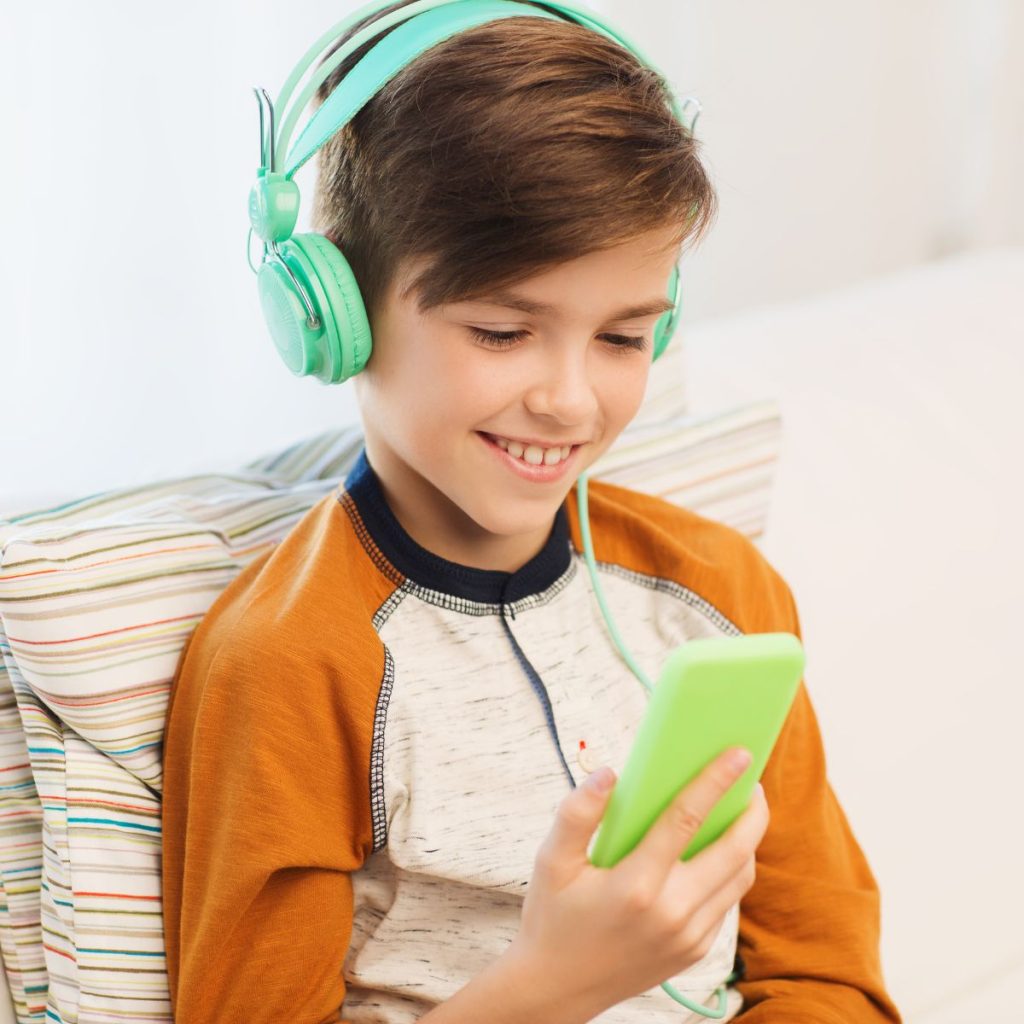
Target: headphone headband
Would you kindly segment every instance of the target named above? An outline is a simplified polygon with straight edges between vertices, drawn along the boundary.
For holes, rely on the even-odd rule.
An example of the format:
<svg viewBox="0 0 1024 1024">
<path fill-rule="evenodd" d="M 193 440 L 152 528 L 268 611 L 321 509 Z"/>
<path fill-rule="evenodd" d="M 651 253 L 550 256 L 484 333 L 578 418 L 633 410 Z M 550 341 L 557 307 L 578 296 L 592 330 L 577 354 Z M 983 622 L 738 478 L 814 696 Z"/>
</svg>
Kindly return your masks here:
<svg viewBox="0 0 1024 1024">
<path fill-rule="evenodd" d="M 571 20 L 600 33 L 633 53 L 636 58 L 656 72 L 661 73 L 625 34 L 600 20 L 595 13 L 565 0 L 545 0 L 543 7 L 509 0 L 419 0 L 387 14 L 360 29 L 320 66 L 292 105 L 269 149 L 276 155 L 284 153 L 299 117 L 320 86 L 344 59 L 367 41 L 400 21 L 405 23 L 372 48 L 346 75 L 345 103 L 332 102 L 342 89 L 336 89 L 307 122 L 286 159 L 285 177 L 290 180 L 298 169 L 369 101 L 385 83 L 422 51 L 467 28 L 493 20 L 520 15 Z M 284 84 L 275 105 L 279 117 L 290 100 L 298 83 L 323 52 L 351 27 L 394 0 L 372 0 L 326 31 L 305 53 Z M 683 121 L 683 113 L 672 89 L 667 90 L 676 119 Z M 276 157 L 270 171 L 280 171 Z"/>
</svg>

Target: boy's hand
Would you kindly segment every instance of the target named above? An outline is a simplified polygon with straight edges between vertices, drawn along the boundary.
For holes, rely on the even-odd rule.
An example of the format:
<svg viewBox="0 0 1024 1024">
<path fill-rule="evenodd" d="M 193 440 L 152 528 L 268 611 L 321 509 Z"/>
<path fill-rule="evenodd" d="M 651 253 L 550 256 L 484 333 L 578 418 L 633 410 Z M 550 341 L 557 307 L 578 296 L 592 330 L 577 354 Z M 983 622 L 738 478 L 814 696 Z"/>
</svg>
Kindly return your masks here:
<svg viewBox="0 0 1024 1024">
<path fill-rule="evenodd" d="M 747 809 L 720 838 L 685 863 L 680 858 L 710 811 L 746 768 L 733 764 L 727 750 L 676 796 L 634 849 L 610 869 L 597 868 L 588 861 L 587 846 L 603 815 L 612 789 L 600 790 L 594 774 L 561 801 L 553 827 L 537 852 L 533 876 L 523 906 L 520 930 L 505 955 L 538 984 L 549 988 L 552 1003 L 565 1000 L 577 1007 L 582 1021 L 683 971 L 708 953 L 729 908 L 749 890 L 755 879 L 755 851 L 767 827 L 769 815 L 762 788 L 758 785 Z"/>
</svg>

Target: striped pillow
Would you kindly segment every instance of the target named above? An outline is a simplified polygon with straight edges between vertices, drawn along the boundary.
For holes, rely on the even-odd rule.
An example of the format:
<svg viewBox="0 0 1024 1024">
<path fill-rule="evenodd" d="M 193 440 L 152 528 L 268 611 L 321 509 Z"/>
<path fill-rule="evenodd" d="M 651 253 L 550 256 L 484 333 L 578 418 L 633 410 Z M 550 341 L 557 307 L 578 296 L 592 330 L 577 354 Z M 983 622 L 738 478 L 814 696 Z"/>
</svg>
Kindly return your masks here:
<svg viewBox="0 0 1024 1024">
<path fill-rule="evenodd" d="M 18 1021 L 147 1021 L 170 1016 L 161 915 L 161 749 L 167 696 L 184 643 L 213 600 L 247 563 L 280 541 L 312 505 L 338 485 L 362 445 L 361 431 L 352 429 L 325 433 L 253 462 L 237 473 L 194 476 L 109 492 L 0 521 L 0 942 Z M 781 431 L 777 405 L 768 400 L 700 420 L 678 416 L 633 424 L 594 468 L 594 475 L 692 507 L 756 538 L 762 533 Z"/>
</svg>

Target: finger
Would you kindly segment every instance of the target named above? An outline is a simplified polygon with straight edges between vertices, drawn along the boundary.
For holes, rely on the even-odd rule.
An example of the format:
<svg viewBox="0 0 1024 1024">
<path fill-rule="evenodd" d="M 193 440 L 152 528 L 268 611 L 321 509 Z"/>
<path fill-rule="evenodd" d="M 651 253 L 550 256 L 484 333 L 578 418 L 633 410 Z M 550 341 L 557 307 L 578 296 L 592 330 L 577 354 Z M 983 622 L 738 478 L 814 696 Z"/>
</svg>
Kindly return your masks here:
<svg viewBox="0 0 1024 1024">
<path fill-rule="evenodd" d="M 769 823 L 770 815 L 763 789 L 759 784 L 754 789 L 747 806 L 719 837 L 686 862 L 695 878 L 699 881 L 710 883 L 714 875 L 735 866 L 756 851 Z M 716 868 L 715 861 L 722 862 Z"/>
<path fill-rule="evenodd" d="M 681 893 L 705 892 L 707 903 L 718 902 L 723 891 L 731 892 L 738 876 L 745 874 L 767 827 L 770 816 L 763 791 L 759 785 L 754 789 L 749 805 L 721 836 L 683 864 L 666 885 L 667 890 L 675 889 Z"/>
<path fill-rule="evenodd" d="M 738 893 L 734 897 L 730 897 L 713 906 L 708 904 L 688 919 L 679 939 L 684 949 L 700 952 L 700 961 L 708 956 L 718 939 L 732 906 L 741 898 Z M 690 967 L 696 967 L 695 962 Z"/>
<path fill-rule="evenodd" d="M 673 865 L 678 862 L 686 848 L 715 805 L 750 765 L 750 753 L 740 748 L 730 748 L 706 765 L 699 775 L 679 792 L 661 813 L 638 844 L 620 863 L 626 866 L 623 873 L 629 874 L 636 873 L 660 889 Z"/>
<path fill-rule="evenodd" d="M 732 875 L 713 893 L 702 903 L 687 914 L 685 928 L 690 935 L 705 936 L 710 932 L 717 933 L 724 918 L 734 905 L 741 902 L 756 880 L 757 867 L 755 858 L 750 856 L 739 871 Z M 688 865 L 680 865 L 685 870 Z"/>
<path fill-rule="evenodd" d="M 587 852 L 588 845 L 602 818 L 616 780 L 615 772 L 608 766 L 603 767 L 589 774 L 585 781 L 567 794 L 559 804 L 552 827 L 537 851 L 536 868 L 552 875 L 564 870 L 571 876 L 579 870 L 580 865 L 589 863 Z"/>
</svg>

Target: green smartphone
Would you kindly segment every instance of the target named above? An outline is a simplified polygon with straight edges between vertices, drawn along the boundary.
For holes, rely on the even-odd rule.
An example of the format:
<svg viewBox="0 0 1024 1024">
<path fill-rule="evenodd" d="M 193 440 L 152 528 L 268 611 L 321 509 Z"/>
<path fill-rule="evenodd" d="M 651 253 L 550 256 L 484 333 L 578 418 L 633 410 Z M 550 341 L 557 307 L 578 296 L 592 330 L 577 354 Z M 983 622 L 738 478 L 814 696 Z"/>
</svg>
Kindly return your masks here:
<svg viewBox="0 0 1024 1024">
<path fill-rule="evenodd" d="M 805 661 L 800 639 L 791 633 L 777 632 L 726 637 L 700 638 L 685 642 L 667 657 L 623 770 L 613 790 L 590 854 L 592 865 L 609 868 L 630 852 L 682 788 L 689 784 L 709 763 L 729 747 L 740 746 L 752 752 L 752 763 L 716 804 L 680 858 L 686 861 L 720 836 L 745 809 L 761 776 L 799 688 Z"/>
</svg>

